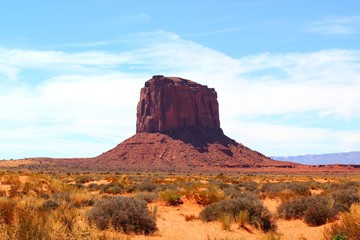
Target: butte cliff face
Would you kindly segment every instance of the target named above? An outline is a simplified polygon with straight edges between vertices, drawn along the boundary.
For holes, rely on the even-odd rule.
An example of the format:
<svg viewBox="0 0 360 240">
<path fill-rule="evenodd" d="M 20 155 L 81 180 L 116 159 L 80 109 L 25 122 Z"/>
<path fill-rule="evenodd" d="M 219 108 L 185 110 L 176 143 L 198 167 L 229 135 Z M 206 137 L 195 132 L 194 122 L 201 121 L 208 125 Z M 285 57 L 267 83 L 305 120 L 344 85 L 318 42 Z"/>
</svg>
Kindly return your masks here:
<svg viewBox="0 0 360 240">
<path fill-rule="evenodd" d="M 136 133 L 146 132 L 151 133 L 157 132 L 166 133 L 171 133 L 174 131 L 191 128 L 220 130 L 219 112 L 218 108 L 217 95 L 216 91 L 212 88 L 184 79 L 175 77 L 166 77 L 158 75 L 147 81 L 141 90 L 140 95 L 140 100 L 137 107 L 137 114 Z"/>
<path fill-rule="evenodd" d="M 150 170 L 160 171 L 164 170 L 181 171 L 201 171 L 234 170 L 280 166 L 291 167 L 291 164 L 275 161 L 227 137 L 220 128 L 219 111 L 216 91 L 212 88 L 182 78 L 157 75 L 146 82 L 140 93 L 140 100 L 137 106 L 136 134 L 110 150 L 93 159 L 88 165 L 98 166 L 103 165 L 105 169 L 111 168 L 121 170 L 133 170 L 137 171 Z"/>
</svg>

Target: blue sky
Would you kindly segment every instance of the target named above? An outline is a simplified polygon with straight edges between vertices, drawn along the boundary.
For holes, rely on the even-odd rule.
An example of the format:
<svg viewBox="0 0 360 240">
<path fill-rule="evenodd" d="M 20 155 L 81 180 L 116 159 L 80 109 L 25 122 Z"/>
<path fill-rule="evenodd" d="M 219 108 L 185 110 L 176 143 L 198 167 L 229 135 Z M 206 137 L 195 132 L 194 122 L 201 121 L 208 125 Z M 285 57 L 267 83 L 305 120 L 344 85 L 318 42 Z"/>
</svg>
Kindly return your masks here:
<svg viewBox="0 0 360 240">
<path fill-rule="evenodd" d="M 95 156 L 111 148 L 135 133 L 136 107 L 140 90 L 146 80 L 157 74 L 182 77 L 216 88 L 219 98 L 221 127 L 228 136 L 267 155 L 274 156 L 327 153 L 360 150 L 360 21 L 360 2 L 354 0 L 310 1 L 264 0 L 184 1 L 70 0 L 55 1 L 35 0 L 2 1 L 0 14 L 0 159 L 19 158 L 40 156 L 59 157 L 86 157 Z"/>
</svg>

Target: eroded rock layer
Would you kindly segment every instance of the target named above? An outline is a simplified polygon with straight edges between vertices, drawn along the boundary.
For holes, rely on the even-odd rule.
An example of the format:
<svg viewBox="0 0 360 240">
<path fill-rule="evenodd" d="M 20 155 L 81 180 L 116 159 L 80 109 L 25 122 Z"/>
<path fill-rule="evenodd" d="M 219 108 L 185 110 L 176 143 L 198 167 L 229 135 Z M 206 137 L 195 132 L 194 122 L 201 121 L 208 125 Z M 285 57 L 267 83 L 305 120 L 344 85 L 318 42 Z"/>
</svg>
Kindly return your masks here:
<svg viewBox="0 0 360 240">
<path fill-rule="evenodd" d="M 185 79 L 174 77 L 165 77 L 161 75 L 157 75 L 146 82 L 140 93 L 140 100 L 137 107 L 137 114 L 136 133 L 146 132 L 151 133 L 157 132 L 168 133 L 178 130 L 190 128 L 220 130 L 219 112 L 218 108 L 217 95 L 216 91 L 212 88 Z"/>
</svg>

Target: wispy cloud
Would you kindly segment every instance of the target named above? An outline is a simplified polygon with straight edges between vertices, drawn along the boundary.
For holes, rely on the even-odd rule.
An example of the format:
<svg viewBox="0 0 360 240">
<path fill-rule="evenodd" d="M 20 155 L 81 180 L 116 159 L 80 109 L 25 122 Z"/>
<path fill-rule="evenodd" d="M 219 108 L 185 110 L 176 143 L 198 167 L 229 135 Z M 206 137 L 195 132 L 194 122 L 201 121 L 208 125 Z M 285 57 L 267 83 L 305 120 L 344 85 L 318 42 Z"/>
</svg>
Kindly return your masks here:
<svg viewBox="0 0 360 240">
<path fill-rule="evenodd" d="M 215 88 L 218 91 L 222 126 L 226 133 L 231 133 L 231 137 L 269 155 L 298 154 L 343 150 L 349 151 L 360 148 L 359 128 L 342 130 L 341 124 L 360 119 L 360 96 L 358 92 L 360 88 L 360 52 L 348 50 L 331 50 L 308 53 L 273 54 L 267 53 L 236 59 L 193 42 L 182 39 L 176 34 L 161 31 L 154 33 L 144 33 L 137 36 L 139 48 L 125 49 L 117 53 L 102 51 L 86 51 L 69 53 L 61 51 L 49 51 L 14 49 L 0 49 L 0 103 L 0 120 L 0 158 L 29 157 L 29 148 L 33 149 L 30 153 L 41 155 L 69 157 L 76 156 L 93 156 L 109 149 L 135 132 L 135 112 L 139 91 L 145 81 L 155 74 L 182 76 Z M 332 128 L 319 125 L 300 126 L 296 120 L 297 116 L 315 118 L 318 122 L 336 119 L 340 125 Z M 282 123 L 281 119 L 294 115 L 291 122 Z M 33 82 L 28 80 L 29 71 L 38 81 Z M 267 117 L 279 118 L 274 122 L 266 122 Z"/>
<path fill-rule="evenodd" d="M 356 35 L 360 33 L 360 16 L 333 16 L 331 17 L 324 18 L 322 19 L 311 23 L 308 30 L 311 32 L 316 33 L 323 35 Z"/>
</svg>

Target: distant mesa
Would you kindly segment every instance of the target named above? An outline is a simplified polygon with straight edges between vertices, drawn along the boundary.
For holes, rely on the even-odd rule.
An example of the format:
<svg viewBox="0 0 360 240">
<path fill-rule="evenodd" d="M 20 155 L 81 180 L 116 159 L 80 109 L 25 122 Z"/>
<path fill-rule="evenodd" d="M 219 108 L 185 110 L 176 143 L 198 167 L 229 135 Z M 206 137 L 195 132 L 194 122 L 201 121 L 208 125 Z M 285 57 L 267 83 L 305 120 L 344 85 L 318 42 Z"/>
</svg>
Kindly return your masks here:
<svg viewBox="0 0 360 240">
<path fill-rule="evenodd" d="M 177 77 L 165 77 L 161 75 L 156 75 L 146 82 L 140 93 L 140 98 L 137 108 L 136 134 L 123 142 L 113 149 L 100 155 L 96 159 L 107 166 L 115 166 L 121 169 L 128 170 L 203 170 L 230 169 L 239 169 L 255 167 L 277 166 L 290 167 L 297 164 L 286 163 L 273 160 L 258 152 L 252 150 L 226 136 L 220 127 L 219 114 L 219 109 L 216 90 L 189 80 Z"/>
</svg>

